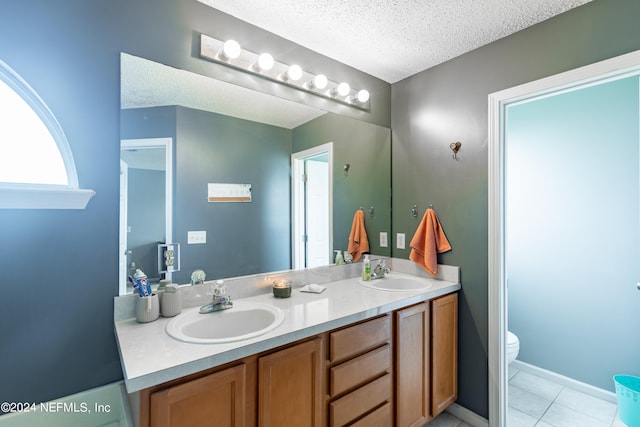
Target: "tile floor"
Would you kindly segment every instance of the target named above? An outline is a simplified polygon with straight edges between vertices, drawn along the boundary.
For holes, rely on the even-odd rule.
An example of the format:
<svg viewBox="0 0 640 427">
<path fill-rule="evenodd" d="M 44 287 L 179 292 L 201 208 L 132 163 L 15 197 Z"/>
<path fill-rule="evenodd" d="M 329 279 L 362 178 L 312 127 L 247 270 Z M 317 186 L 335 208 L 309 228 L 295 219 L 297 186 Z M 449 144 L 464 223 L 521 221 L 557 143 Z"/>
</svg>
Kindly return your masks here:
<svg viewBox="0 0 640 427">
<path fill-rule="evenodd" d="M 449 412 L 443 412 L 435 418 L 422 427 L 474 427 L 469 424 L 448 413 Z"/>
<path fill-rule="evenodd" d="M 619 419 L 617 412 L 617 404 L 572 389 L 532 374 L 509 367 L 509 390 L 508 427 L 626 427 Z"/>
<path fill-rule="evenodd" d="M 509 367 L 509 402 L 507 427 L 627 427 L 618 418 L 616 403 L 609 402 L 555 383 L 535 375 Z M 448 413 L 444 412 L 424 427 L 472 427 L 468 424 Z"/>
</svg>

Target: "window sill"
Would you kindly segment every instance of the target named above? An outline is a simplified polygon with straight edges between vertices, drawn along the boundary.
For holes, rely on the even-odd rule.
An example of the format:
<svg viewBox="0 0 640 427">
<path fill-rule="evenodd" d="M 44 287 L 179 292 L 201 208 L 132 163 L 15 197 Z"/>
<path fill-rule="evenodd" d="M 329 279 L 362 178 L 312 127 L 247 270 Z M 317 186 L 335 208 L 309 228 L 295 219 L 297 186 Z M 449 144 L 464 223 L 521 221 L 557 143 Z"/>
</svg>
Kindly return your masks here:
<svg viewBox="0 0 640 427">
<path fill-rule="evenodd" d="M 85 190 L 66 187 L 46 186 L 0 186 L 0 209 L 85 209 L 89 201 L 96 193 L 92 190 Z"/>
</svg>

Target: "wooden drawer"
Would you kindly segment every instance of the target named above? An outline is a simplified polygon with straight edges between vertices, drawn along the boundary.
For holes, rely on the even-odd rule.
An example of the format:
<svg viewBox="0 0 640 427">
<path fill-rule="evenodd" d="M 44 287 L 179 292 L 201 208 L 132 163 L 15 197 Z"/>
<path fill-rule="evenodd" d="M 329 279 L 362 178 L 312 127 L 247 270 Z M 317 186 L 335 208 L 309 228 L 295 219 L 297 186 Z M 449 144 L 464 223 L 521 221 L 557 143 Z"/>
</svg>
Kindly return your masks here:
<svg viewBox="0 0 640 427">
<path fill-rule="evenodd" d="M 386 375 L 338 399 L 330 404 L 330 427 L 336 427 L 343 426 L 381 405 L 391 401 L 391 374 Z"/>
<path fill-rule="evenodd" d="M 391 346 L 387 344 L 382 347 L 343 363 L 330 369 L 330 395 L 333 397 L 366 383 L 385 373 L 391 373 L 392 359 Z"/>
<path fill-rule="evenodd" d="M 391 426 L 393 422 L 392 415 L 392 410 L 391 403 L 386 403 L 381 407 L 377 409 L 363 418 L 359 420 L 355 423 L 351 424 L 350 427 L 387 427 Z"/>
<path fill-rule="evenodd" d="M 388 315 L 360 324 L 337 331 L 330 334 L 330 359 L 331 363 L 361 354 L 363 352 L 384 344 L 391 340 L 391 316 Z"/>
</svg>

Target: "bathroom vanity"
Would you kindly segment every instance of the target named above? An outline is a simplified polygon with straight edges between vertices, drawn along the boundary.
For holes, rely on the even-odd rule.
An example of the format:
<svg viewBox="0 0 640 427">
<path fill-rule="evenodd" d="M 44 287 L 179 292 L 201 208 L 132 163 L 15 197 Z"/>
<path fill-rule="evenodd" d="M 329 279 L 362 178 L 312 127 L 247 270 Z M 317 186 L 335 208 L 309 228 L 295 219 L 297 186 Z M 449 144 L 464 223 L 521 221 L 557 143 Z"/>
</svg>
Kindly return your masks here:
<svg viewBox="0 0 640 427">
<path fill-rule="evenodd" d="M 430 283 L 428 290 L 397 292 L 376 290 L 362 286 L 357 277 L 324 283 L 326 290 L 319 294 L 303 293 L 294 288 L 291 299 L 277 299 L 266 293 L 249 297 L 242 300 L 273 304 L 285 313 L 285 320 L 279 327 L 261 336 L 243 341 L 218 344 L 197 344 L 182 342 L 168 336 L 165 330 L 169 318 L 146 324 L 138 324 L 132 319 L 116 320 L 115 326 L 132 413 L 139 426 L 215 425 L 220 426 L 405 426 L 422 425 L 445 409 L 457 399 L 457 308 L 459 284 L 457 268 L 448 266 L 453 275 L 444 280 L 426 278 Z"/>
</svg>

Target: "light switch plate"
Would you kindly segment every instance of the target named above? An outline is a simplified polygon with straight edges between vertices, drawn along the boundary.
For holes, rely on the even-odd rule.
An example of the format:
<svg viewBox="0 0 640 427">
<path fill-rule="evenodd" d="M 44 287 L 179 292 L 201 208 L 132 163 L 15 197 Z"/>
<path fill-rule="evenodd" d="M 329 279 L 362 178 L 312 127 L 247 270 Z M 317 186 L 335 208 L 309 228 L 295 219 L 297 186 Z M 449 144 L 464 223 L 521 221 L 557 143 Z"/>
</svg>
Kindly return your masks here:
<svg viewBox="0 0 640 427">
<path fill-rule="evenodd" d="M 387 232 L 380 232 L 380 247 L 388 247 L 388 243 Z"/>
<path fill-rule="evenodd" d="M 405 249 L 405 234 L 403 233 L 397 233 L 396 245 L 397 249 Z"/>
<path fill-rule="evenodd" d="M 206 242 L 206 231 L 188 231 L 188 244 L 205 244 Z"/>
</svg>

